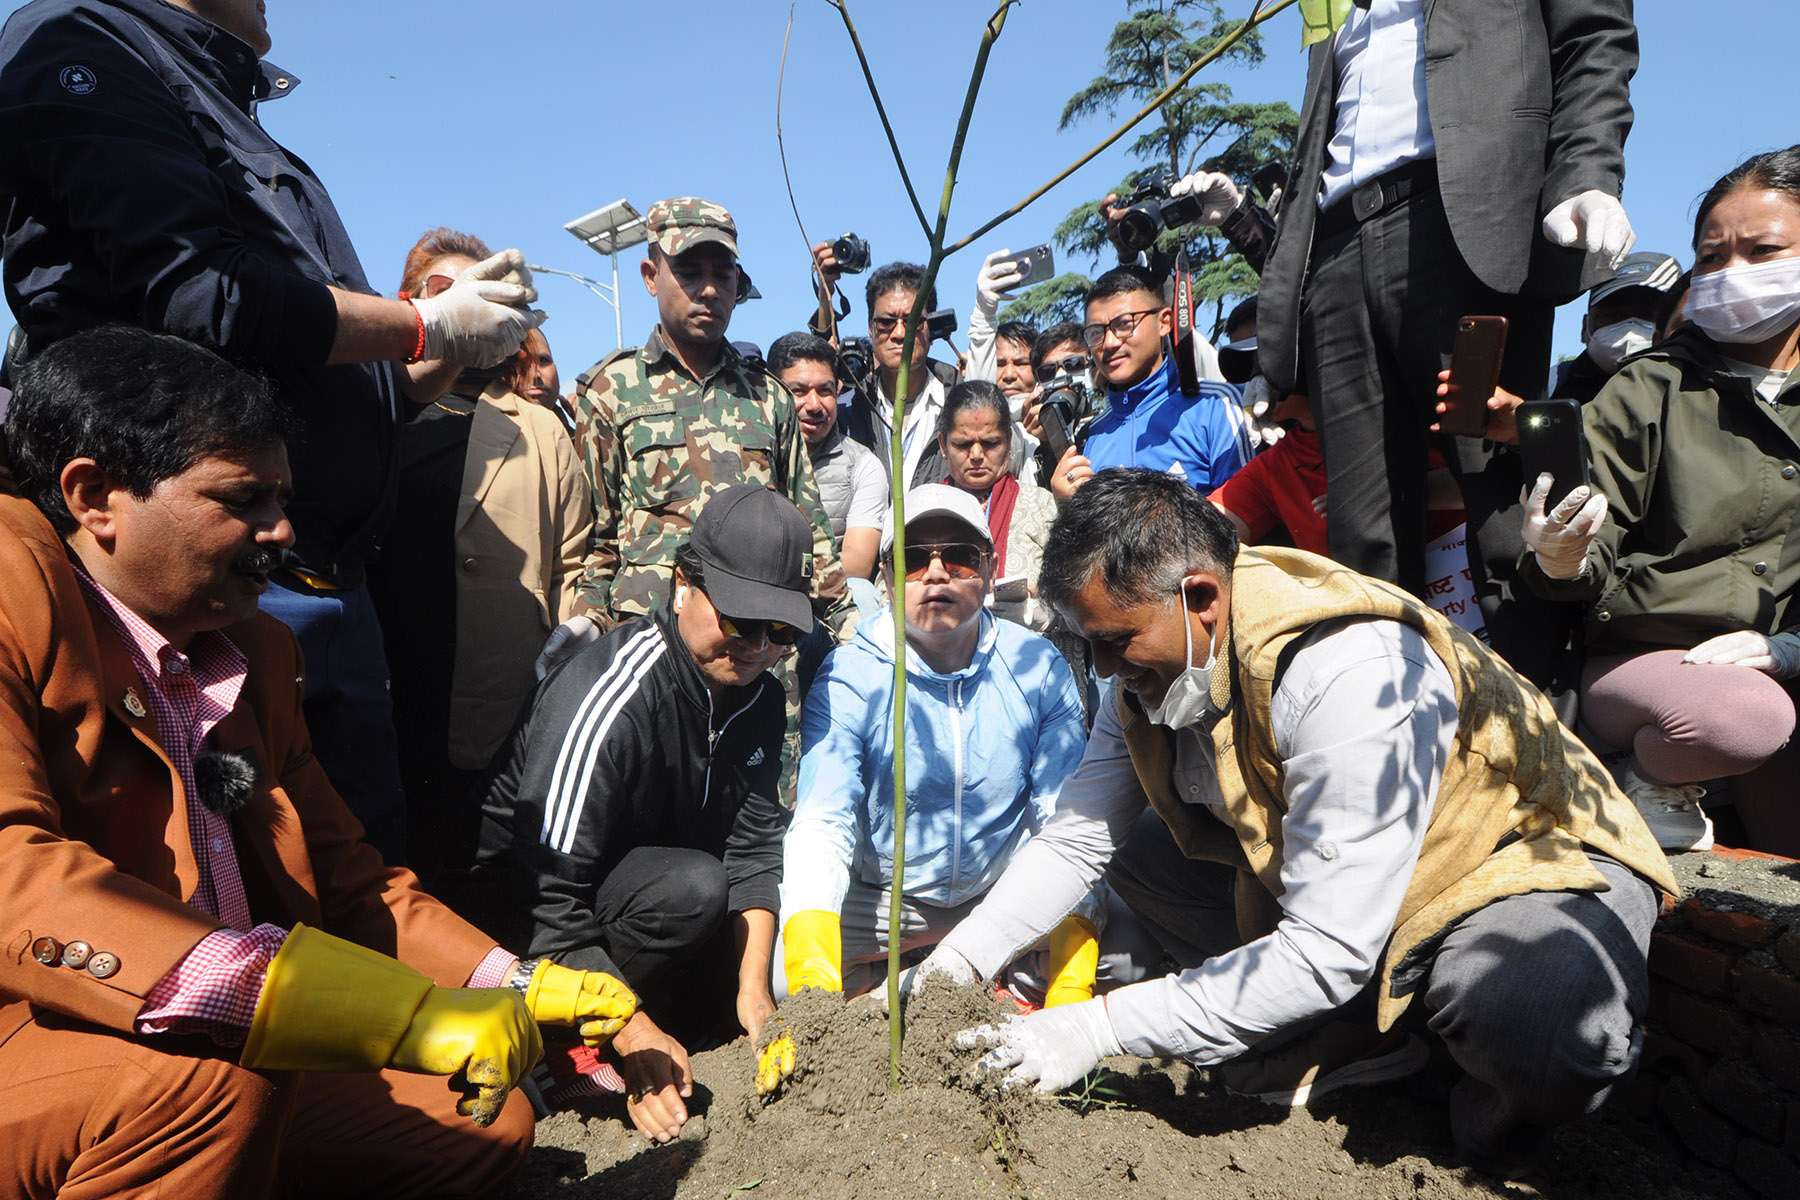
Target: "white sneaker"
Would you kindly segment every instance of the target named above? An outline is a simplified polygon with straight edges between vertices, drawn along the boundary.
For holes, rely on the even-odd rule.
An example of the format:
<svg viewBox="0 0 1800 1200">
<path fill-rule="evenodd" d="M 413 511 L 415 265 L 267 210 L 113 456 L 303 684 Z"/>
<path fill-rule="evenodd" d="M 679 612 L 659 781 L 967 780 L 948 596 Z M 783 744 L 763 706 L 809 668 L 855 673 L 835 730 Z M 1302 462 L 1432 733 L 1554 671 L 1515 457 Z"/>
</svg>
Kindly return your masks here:
<svg viewBox="0 0 1800 1200">
<path fill-rule="evenodd" d="M 1627 766 L 1616 773 L 1621 790 L 1632 800 L 1660 847 L 1667 851 L 1702 851 L 1711 849 L 1714 844 L 1713 824 L 1697 803 L 1707 790 L 1698 784 L 1678 785 L 1657 785 L 1643 779 Z"/>
</svg>

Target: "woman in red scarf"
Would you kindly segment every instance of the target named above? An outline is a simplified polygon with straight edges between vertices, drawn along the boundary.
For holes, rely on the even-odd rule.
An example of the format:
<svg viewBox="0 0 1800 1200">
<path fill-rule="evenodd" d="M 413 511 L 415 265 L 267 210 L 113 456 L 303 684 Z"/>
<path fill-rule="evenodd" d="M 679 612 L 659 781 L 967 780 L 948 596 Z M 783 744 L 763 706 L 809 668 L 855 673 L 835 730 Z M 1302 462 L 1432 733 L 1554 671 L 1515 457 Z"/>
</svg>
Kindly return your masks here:
<svg viewBox="0 0 1800 1200">
<path fill-rule="evenodd" d="M 1016 432 L 1006 397 L 994 383 L 970 380 L 951 387 L 939 417 L 936 434 L 950 474 L 943 482 L 969 493 L 982 503 L 997 553 L 992 607 L 996 615 L 1042 631 L 1053 614 L 1036 599 L 1036 584 L 1043 545 L 1057 510 L 1051 493 L 1033 484 L 1019 482 L 1010 469 L 1010 449 Z"/>
</svg>

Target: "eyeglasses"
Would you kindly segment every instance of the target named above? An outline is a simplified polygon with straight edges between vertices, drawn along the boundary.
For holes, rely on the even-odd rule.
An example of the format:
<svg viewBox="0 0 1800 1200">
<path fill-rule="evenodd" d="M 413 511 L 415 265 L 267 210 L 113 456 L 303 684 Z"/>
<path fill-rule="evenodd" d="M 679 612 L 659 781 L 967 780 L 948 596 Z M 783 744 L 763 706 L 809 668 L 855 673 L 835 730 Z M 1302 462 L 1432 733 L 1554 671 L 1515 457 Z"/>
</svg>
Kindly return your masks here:
<svg viewBox="0 0 1800 1200">
<path fill-rule="evenodd" d="M 981 546 L 970 543 L 953 543 L 931 544 L 907 544 L 904 555 L 904 579 L 908 582 L 920 580 L 929 570 L 934 559 L 941 562 L 946 573 L 953 579 L 968 579 L 980 577 L 988 559 L 988 552 Z"/>
<path fill-rule="evenodd" d="M 1108 331 L 1122 341 L 1132 336 L 1143 317 L 1162 310 L 1155 308 L 1119 314 L 1107 322 L 1083 325 L 1082 340 L 1090 349 L 1100 347 Z"/>
<path fill-rule="evenodd" d="M 1058 375 L 1086 372 L 1091 368 L 1092 362 L 1090 357 L 1083 355 L 1072 355 L 1059 360 L 1044 362 L 1043 371 L 1046 378 L 1052 378 Z"/>
<path fill-rule="evenodd" d="M 902 325 L 907 318 L 903 316 L 872 316 L 870 320 L 870 328 L 872 333 L 878 337 L 885 337 L 891 334 L 898 325 Z M 923 328 L 923 322 L 921 322 L 921 331 Z"/>
<path fill-rule="evenodd" d="M 727 636 L 753 643 L 759 642 L 766 635 L 768 642 L 775 645 L 790 646 L 796 643 L 802 634 L 797 627 L 780 621 L 759 619 L 733 618 L 719 612 L 717 616 L 718 629 Z"/>
</svg>

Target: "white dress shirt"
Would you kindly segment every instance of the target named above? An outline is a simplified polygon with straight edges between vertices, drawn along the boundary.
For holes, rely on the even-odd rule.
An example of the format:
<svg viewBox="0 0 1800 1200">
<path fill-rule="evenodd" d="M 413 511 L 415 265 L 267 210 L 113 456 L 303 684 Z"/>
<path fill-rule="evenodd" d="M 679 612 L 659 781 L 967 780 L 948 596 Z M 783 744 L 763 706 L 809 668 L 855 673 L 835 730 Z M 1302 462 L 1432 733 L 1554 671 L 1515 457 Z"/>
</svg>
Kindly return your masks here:
<svg viewBox="0 0 1800 1200">
<path fill-rule="evenodd" d="M 1435 146 L 1427 106 L 1424 56 L 1425 0 L 1372 0 L 1367 10 L 1353 5 L 1333 47 L 1337 80 L 1334 134 L 1328 144 L 1318 203 L 1321 211 L 1347 196 L 1350 191 L 1406 163 L 1435 156 Z"/>
<path fill-rule="evenodd" d="M 1323 625 L 1307 634 L 1271 699 L 1271 714 L 1288 810 L 1283 819 L 1282 914 L 1273 934 L 1215 956 L 1194 969 L 1117 989 L 1106 996 L 1111 1023 L 1125 1051 L 1139 1055 L 1178 1054 L 1202 1066 L 1232 1058 L 1274 1031 L 1337 1007 L 1356 995 L 1374 976 L 1417 862 L 1458 722 L 1455 691 L 1449 672 L 1416 631 L 1395 621 L 1360 620 Z M 1091 888 L 1148 803 L 1126 750 L 1115 706 L 1102 704 L 1082 763 L 1063 785 L 1055 814 L 1045 829 L 1022 850 L 986 899 L 942 944 L 962 954 L 987 978 L 1046 934 Z M 1171 784 L 1179 798 L 1220 811 L 1222 804 L 1210 736 L 1192 727 L 1179 731 Z"/>
</svg>

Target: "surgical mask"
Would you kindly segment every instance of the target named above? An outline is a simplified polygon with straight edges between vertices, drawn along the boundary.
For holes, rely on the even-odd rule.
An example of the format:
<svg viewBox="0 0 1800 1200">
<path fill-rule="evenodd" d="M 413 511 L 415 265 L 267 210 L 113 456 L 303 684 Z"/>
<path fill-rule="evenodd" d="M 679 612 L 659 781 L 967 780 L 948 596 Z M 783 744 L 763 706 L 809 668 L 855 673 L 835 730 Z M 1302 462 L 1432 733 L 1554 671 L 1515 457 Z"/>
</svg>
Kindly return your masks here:
<svg viewBox="0 0 1800 1200">
<path fill-rule="evenodd" d="M 1153 723 L 1177 729 L 1191 726 L 1212 710 L 1211 691 L 1211 675 L 1215 661 L 1217 624 L 1210 636 L 1207 661 L 1199 665 L 1193 665 L 1192 617 L 1184 609 L 1186 586 L 1185 581 L 1177 597 L 1177 604 L 1183 607 L 1182 615 L 1185 637 L 1186 667 L 1170 684 L 1159 704 L 1145 706 L 1145 713 Z"/>
<path fill-rule="evenodd" d="M 1685 311 L 1686 318 L 1715 341 L 1730 344 L 1755 344 L 1778 334 L 1800 320 L 1800 255 L 1754 264 L 1730 267 L 1715 272 L 1693 275 Z"/>
<path fill-rule="evenodd" d="M 1586 351 L 1591 360 L 1608 374 L 1616 372 L 1623 359 L 1649 347 L 1654 337 L 1655 327 L 1651 322 L 1641 319 L 1629 319 L 1602 327 L 1591 334 L 1587 342 Z"/>
</svg>

